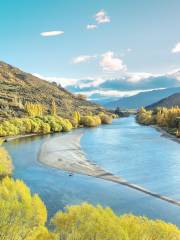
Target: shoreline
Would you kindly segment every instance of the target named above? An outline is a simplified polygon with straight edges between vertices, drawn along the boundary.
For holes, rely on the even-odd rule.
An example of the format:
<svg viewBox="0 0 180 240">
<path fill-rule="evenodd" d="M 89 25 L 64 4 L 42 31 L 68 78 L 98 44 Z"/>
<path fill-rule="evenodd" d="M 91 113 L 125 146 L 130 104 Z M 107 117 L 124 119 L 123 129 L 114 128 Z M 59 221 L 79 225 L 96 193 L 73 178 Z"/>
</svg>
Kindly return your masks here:
<svg viewBox="0 0 180 240">
<path fill-rule="evenodd" d="M 178 201 L 151 191 L 140 186 L 129 182 L 125 179 L 120 177 L 121 176 L 116 176 L 110 172 L 109 172 L 92 162 L 87 159 L 84 152 L 82 150 L 80 144 L 81 137 L 82 137 L 84 132 L 83 131 L 74 131 L 69 133 L 63 134 L 52 139 L 50 139 L 43 143 L 39 152 L 38 161 L 48 166 L 68 172 L 71 177 L 74 173 L 98 178 L 116 183 L 122 185 L 126 186 L 133 189 L 144 193 L 175 205 L 180 206 L 180 201 Z"/>
<path fill-rule="evenodd" d="M 1 137 L 1 138 L 3 141 L 3 143 L 13 141 L 14 140 L 26 138 L 36 136 L 43 136 L 48 134 L 31 133 L 28 134 L 18 135 L 13 136 Z"/>
<path fill-rule="evenodd" d="M 163 137 L 171 140 L 177 143 L 180 143 L 180 138 L 178 138 L 175 136 L 167 132 L 167 131 L 160 127 L 156 125 L 149 125 L 152 127 L 157 130 L 157 131 L 161 133 L 161 137 Z"/>
</svg>

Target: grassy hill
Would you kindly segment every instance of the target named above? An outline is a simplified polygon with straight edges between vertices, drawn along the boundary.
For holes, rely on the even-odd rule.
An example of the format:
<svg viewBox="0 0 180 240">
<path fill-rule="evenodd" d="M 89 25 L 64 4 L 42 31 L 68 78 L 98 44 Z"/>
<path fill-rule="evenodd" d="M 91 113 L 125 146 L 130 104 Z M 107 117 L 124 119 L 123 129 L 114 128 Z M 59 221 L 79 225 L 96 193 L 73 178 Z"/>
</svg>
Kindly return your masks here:
<svg viewBox="0 0 180 240">
<path fill-rule="evenodd" d="M 175 93 L 177 94 L 174 94 L 166 98 L 164 98 L 161 100 L 153 104 L 146 107 L 148 109 L 156 108 L 157 107 L 163 107 L 170 108 L 174 106 L 179 106 L 180 108 L 180 93 Z"/>
<path fill-rule="evenodd" d="M 91 112 L 95 113 L 104 110 L 101 106 L 87 101 L 78 96 L 72 94 L 60 86 L 55 83 L 51 83 L 47 81 L 38 78 L 30 74 L 24 72 L 19 69 L 12 66 L 3 62 L 0 62 L 0 119 L 2 119 L 14 116 L 19 117 L 25 114 L 24 108 L 24 104 L 27 102 L 40 103 L 44 105 L 47 113 L 49 113 L 52 100 L 53 97 L 57 106 L 57 113 L 62 116 L 67 116 L 71 115 L 74 111 L 78 111 L 81 113 L 86 113 Z"/>
</svg>

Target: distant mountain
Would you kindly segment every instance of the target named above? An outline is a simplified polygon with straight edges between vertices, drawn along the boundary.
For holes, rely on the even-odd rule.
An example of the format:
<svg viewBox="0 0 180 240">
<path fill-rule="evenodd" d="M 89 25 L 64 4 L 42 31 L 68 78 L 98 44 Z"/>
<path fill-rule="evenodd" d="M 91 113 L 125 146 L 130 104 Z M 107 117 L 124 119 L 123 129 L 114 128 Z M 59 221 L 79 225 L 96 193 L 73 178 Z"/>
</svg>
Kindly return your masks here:
<svg viewBox="0 0 180 240">
<path fill-rule="evenodd" d="M 180 69 L 177 69 L 168 73 L 161 74 L 139 73 L 133 73 L 127 72 L 117 78 L 107 79 L 100 78 L 84 79 L 79 80 L 72 85 L 65 86 L 69 91 L 75 93 L 81 93 L 87 95 L 90 100 L 99 104 L 112 108 L 119 106 L 125 108 L 139 108 L 143 104 L 144 106 L 149 105 L 175 93 L 179 92 L 180 84 Z M 165 89 L 163 90 L 157 90 L 159 89 Z"/>
<path fill-rule="evenodd" d="M 158 107 L 165 107 L 169 108 L 175 106 L 179 106 L 180 108 L 180 92 L 178 93 L 176 93 L 172 95 L 157 102 L 153 104 L 146 107 L 146 108 L 151 109 Z"/>
<path fill-rule="evenodd" d="M 66 116 L 70 115 L 74 111 L 86 112 L 90 112 L 90 111 L 94 113 L 103 109 L 102 107 L 94 103 L 85 100 L 76 95 L 74 95 L 55 83 L 51 83 L 24 72 L 19 69 L 12 66 L 3 62 L 0 62 L 0 119 L 15 116 L 23 116 L 24 112 L 23 105 L 27 102 L 36 102 L 40 103 L 44 105 L 47 113 L 49 113 L 51 104 L 52 98 L 54 99 L 57 105 L 57 109 L 58 113 L 62 116 Z"/>
<path fill-rule="evenodd" d="M 118 99 L 120 100 L 110 102 L 105 104 L 105 105 L 107 108 L 111 108 L 113 109 L 117 107 L 124 108 L 139 108 L 143 106 L 147 106 L 159 101 L 162 99 L 167 97 L 175 93 L 180 93 L 180 87 L 176 87 L 174 88 L 170 88 L 158 90 L 154 90 L 146 92 L 142 92 L 136 95 L 129 97 L 125 97 Z"/>
</svg>

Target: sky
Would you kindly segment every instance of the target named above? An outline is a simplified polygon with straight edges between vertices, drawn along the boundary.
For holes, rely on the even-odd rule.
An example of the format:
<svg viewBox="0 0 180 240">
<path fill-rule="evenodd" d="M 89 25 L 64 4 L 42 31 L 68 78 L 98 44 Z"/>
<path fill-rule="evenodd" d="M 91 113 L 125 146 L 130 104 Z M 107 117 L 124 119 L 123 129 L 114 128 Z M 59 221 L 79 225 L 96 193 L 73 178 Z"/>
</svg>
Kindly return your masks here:
<svg viewBox="0 0 180 240">
<path fill-rule="evenodd" d="M 108 79 L 116 79 L 120 78 L 120 81 L 137 82 L 155 76 L 166 74 L 180 68 L 180 1 L 178 0 L 110 0 L 1 0 L 0 5 L 0 59 L 31 73 L 49 80 L 55 80 L 59 82 L 64 86 L 80 83 L 81 89 L 83 84 L 94 85 L 98 86 Z M 152 88 L 157 88 L 155 84 Z M 82 79 L 86 79 L 83 83 Z"/>
</svg>

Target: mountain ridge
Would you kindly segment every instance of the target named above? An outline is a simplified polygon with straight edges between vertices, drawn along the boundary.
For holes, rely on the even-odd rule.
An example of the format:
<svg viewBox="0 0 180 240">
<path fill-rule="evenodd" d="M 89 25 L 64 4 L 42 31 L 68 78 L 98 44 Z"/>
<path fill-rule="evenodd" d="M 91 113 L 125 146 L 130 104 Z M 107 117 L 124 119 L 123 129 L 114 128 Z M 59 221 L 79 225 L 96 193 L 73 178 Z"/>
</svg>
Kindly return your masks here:
<svg viewBox="0 0 180 240">
<path fill-rule="evenodd" d="M 139 94 L 129 97 L 120 98 L 119 100 L 115 101 L 106 104 L 104 105 L 108 108 L 114 108 L 118 107 L 123 108 L 139 108 L 143 106 L 148 106 L 159 101 L 164 98 L 176 93 L 180 92 L 180 87 L 173 87 L 175 88 L 170 88 L 158 90 L 152 90 L 152 91 L 137 93 Z"/>
<path fill-rule="evenodd" d="M 164 107 L 169 108 L 173 107 L 178 106 L 180 107 L 180 92 L 178 93 L 176 93 L 172 95 L 162 99 L 159 101 L 153 104 L 146 107 L 147 109 L 151 109 L 159 107 Z"/>
</svg>

